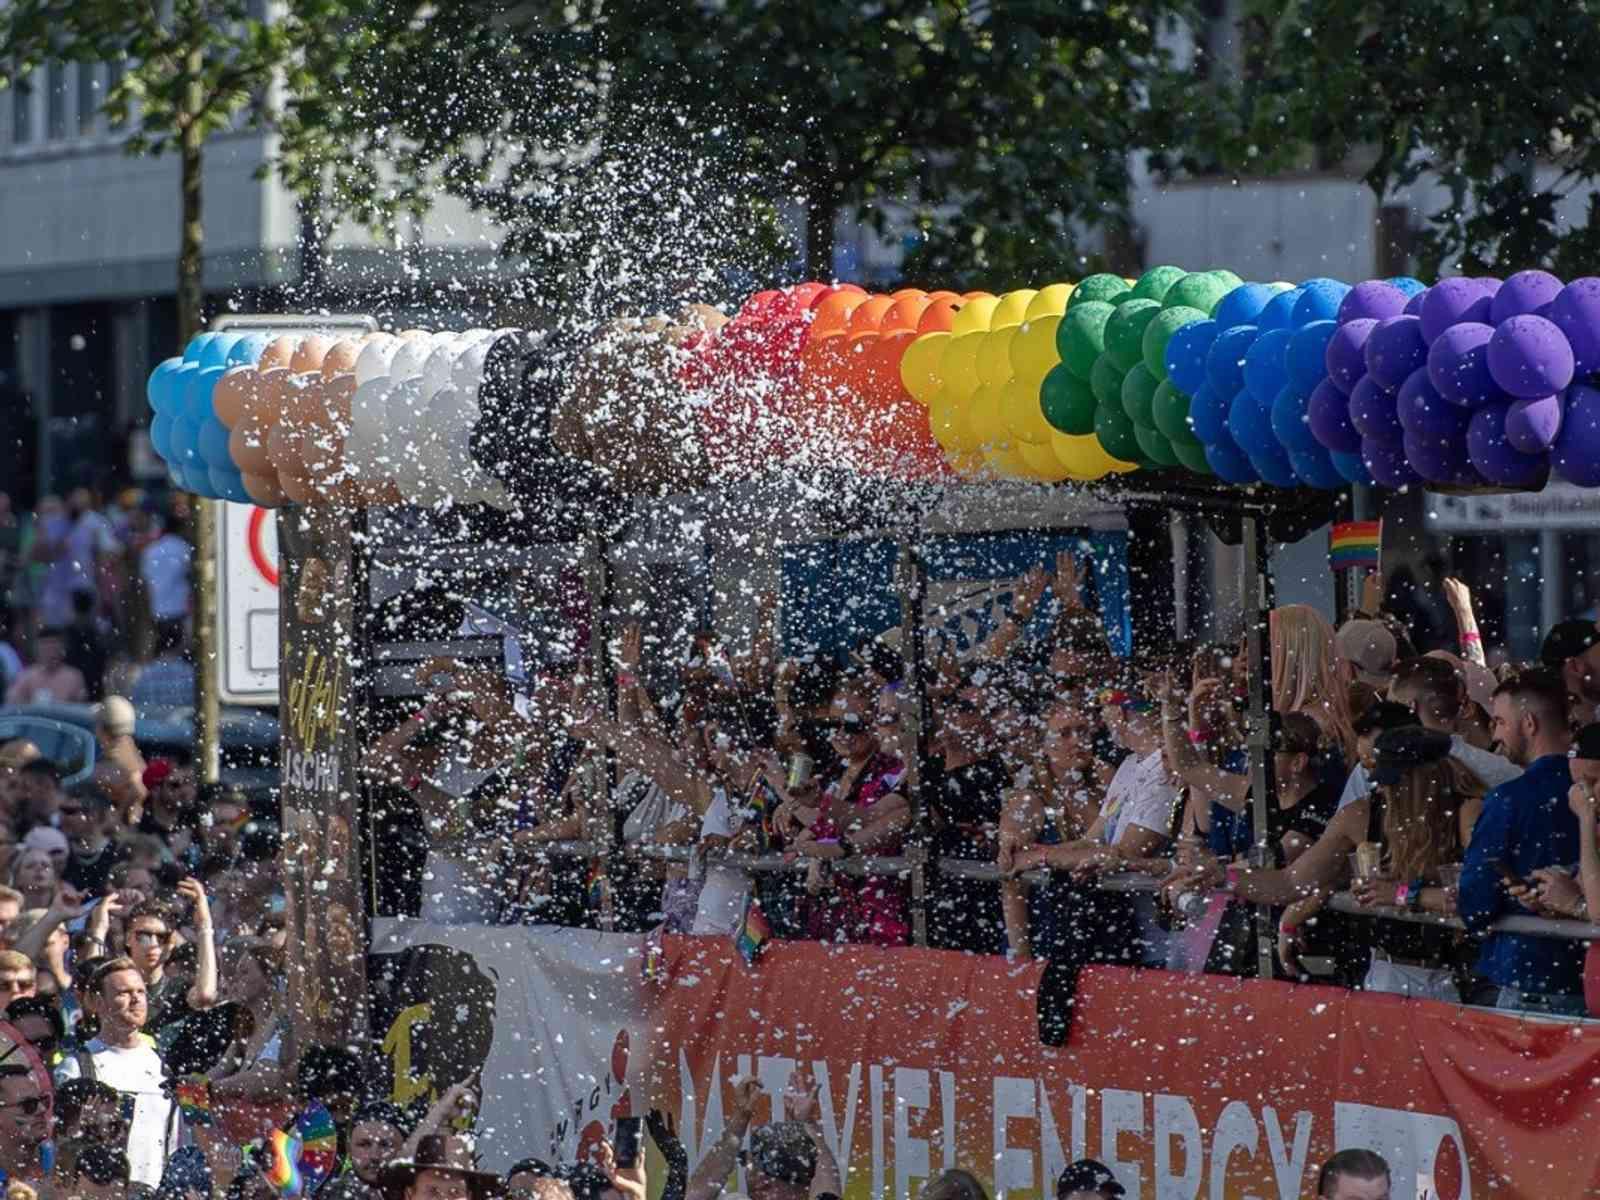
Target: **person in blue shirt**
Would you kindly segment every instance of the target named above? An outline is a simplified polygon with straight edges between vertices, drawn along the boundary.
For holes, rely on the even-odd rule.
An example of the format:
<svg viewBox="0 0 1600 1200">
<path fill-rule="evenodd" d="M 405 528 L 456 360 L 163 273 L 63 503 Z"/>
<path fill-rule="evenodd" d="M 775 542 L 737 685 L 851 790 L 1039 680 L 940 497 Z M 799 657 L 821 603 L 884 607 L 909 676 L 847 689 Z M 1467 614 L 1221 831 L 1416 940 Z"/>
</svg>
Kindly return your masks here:
<svg viewBox="0 0 1600 1200">
<path fill-rule="evenodd" d="M 1539 868 L 1573 863 L 1578 857 L 1578 825 L 1566 798 L 1572 782 L 1567 758 L 1572 739 L 1567 719 L 1567 690 L 1560 676 L 1546 669 L 1524 671 L 1498 686 L 1493 697 L 1492 732 L 1507 757 L 1526 768 L 1523 775 L 1488 792 L 1464 861 L 1457 908 L 1469 931 L 1486 936 L 1476 970 L 1492 987 L 1484 999 L 1502 1008 L 1582 1016 L 1582 942 L 1488 931 L 1499 917 L 1525 911 L 1507 894 L 1505 870 L 1524 880 Z"/>
</svg>

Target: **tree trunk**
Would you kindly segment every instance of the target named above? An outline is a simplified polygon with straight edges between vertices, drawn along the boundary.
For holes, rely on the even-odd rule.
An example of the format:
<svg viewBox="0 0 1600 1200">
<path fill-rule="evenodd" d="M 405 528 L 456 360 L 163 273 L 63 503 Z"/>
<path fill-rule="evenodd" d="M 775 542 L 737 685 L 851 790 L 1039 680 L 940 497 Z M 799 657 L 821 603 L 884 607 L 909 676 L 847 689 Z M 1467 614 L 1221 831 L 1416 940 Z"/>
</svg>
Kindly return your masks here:
<svg viewBox="0 0 1600 1200">
<path fill-rule="evenodd" d="M 204 302 L 202 276 L 203 254 L 202 188 L 203 144 L 196 97 L 180 136 L 181 190 L 181 221 L 176 300 L 178 317 L 179 351 L 202 327 L 204 320 Z M 190 67 L 197 75 L 202 66 L 196 54 Z"/>
<path fill-rule="evenodd" d="M 807 200 L 806 223 L 806 273 L 808 278 L 829 283 L 834 277 L 835 224 L 838 210 L 838 203 L 831 184 L 825 182 L 813 188 Z"/>
</svg>

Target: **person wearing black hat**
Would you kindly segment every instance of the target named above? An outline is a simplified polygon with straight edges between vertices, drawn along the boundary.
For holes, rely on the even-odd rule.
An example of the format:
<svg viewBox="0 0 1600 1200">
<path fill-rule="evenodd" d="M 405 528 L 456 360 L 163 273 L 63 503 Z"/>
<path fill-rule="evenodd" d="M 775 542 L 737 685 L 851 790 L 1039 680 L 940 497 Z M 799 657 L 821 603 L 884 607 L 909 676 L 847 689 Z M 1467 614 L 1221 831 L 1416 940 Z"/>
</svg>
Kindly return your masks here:
<svg viewBox="0 0 1600 1200">
<path fill-rule="evenodd" d="M 784 1095 L 783 1104 L 789 1119 L 758 1126 L 751 1133 L 747 1152 L 740 1149 L 762 1090 L 759 1080 L 749 1077 L 734 1082 L 734 1100 L 718 1141 L 702 1159 L 686 1187 L 685 1200 L 716 1200 L 723 1192 L 736 1163 L 745 1169 L 750 1200 L 820 1200 L 824 1197 L 837 1197 L 841 1191 L 839 1169 L 822 1136 L 817 1086 L 802 1086 L 796 1073 Z"/>
<path fill-rule="evenodd" d="M 487 1200 L 504 1195 L 504 1185 L 499 1175 L 480 1169 L 465 1140 L 457 1136 L 429 1134 L 419 1139 L 413 1152 L 409 1157 L 390 1162 L 378 1176 L 385 1200 Z"/>
<path fill-rule="evenodd" d="M 1574 705 L 1582 710 L 1581 719 L 1586 722 L 1600 716 L 1600 625 L 1584 618 L 1573 618 L 1557 623 L 1548 633 L 1542 645 L 1540 658 L 1544 666 L 1560 674 Z"/>
<path fill-rule="evenodd" d="M 1103 1200 L 1126 1195 L 1126 1190 L 1109 1169 L 1098 1161 L 1090 1159 L 1080 1159 L 1066 1167 L 1056 1182 L 1056 1200 Z"/>
</svg>

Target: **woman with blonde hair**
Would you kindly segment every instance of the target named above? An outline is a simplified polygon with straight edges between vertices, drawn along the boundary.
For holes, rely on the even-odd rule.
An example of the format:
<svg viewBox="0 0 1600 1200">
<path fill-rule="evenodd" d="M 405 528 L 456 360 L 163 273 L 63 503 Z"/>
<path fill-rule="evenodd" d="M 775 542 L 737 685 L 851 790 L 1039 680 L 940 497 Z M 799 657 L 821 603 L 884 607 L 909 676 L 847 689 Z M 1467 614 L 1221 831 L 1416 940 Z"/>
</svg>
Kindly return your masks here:
<svg viewBox="0 0 1600 1200">
<path fill-rule="evenodd" d="M 1314 608 L 1303 604 L 1289 604 L 1273 609 L 1269 618 L 1271 670 L 1271 707 L 1281 713 L 1304 712 L 1316 720 L 1327 741 L 1342 754 L 1346 766 L 1354 761 L 1356 743 L 1345 672 L 1341 669 L 1332 626 Z"/>
</svg>

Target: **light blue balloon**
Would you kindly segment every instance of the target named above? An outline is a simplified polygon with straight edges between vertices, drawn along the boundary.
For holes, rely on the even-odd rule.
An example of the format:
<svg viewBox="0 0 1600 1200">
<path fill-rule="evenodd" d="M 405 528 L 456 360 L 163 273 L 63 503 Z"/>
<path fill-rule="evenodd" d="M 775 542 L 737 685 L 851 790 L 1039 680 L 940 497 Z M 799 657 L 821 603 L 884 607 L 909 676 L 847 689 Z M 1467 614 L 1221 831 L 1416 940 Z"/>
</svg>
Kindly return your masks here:
<svg viewBox="0 0 1600 1200">
<path fill-rule="evenodd" d="M 241 473 L 231 468 L 212 467 L 208 472 L 210 485 L 220 498 L 236 503 L 245 504 L 253 503 L 243 485 Z"/>
<path fill-rule="evenodd" d="M 1181 326 L 1172 336 L 1168 343 L 1164 360 L 1169 379 L 1177 389 L 1192 397 L 1205 385 L 1207 356 L 1220 331 L 1215 320 L 1202 320 Z"/>
<path fill-rule="evenodd" d="M 181 357 L 173 357 L 162 361 L 149 375 L 146 386 L 146 394 L 147 402 L 153 412 L 168 411 L 168 402 L 170 397 L 168 389 L 173 376 L 185 365 Z"/>
<path fill-rule="evenodd" d="M 158 456 L 165 462 L 169 463 L 174 459 L 173 442 L 174 418 L 166 413 L 157 413 L 151 423 L 149 433 L 152 446 Z"/>
<path fill-rule="evenodd" d="M 209 416 L 200 424 L 196 443 L 199 456 L 208 468 L 235 469 L 228 448 L 229 430 L 214 416 Z"/>
<path fill-rule="evenodd" d="M 1286 356 L 1291 335 L 1286 326 L 1262 332 L 1249 347 L 1244 357 L 1243 372 L 1245 385 L 1261 405 L 1268 407 L 1288 382 Z M 1253 452 L 1248 444 L 1241 441 L 1241 446 L 1248 452 Z"/>
<path fill-rule="evenodd" d="M 217 380 L 226 372 L 227 368 L 220 366 L 199 368 L 190 379 L 185 390 L 182 410 L 184 415 L 194 421 L 197 426 L 213 414 L 212 394 Z"/>
<path fill-rule="evenodd" d="M 1364 462 L 1360 452 L 1349 453 L 1330 451 L 1329 456 L 1336 470 L 1348 483 L 1364 486 L 1373 486 L 1375 482 Z"/>
<path fill-rule="evenodd" d="M 240 336 L 229 349 L 226 358 L 226 366 L 256 364 L 270 341 L 266 334 L 256 333 Z"/>
<path fill-rule="evenodd" d="M 1292 328 L 1292 317 L 1296 304 L 1303 294 L 1300 288 L 1292 288 L 1276 294 L 1264 307 L 1256 322 L 1263 333 L 1273 330 Z"/>
<path fill-rule="evenodd" d="M 189 382 L 199 370 L 195 363 L 179 361 L 179 365 L 165 376 L 149 397 L 153 402 L 153 410 L 175 416 L 183 412 L 184 400 Z"/>
<path fill-rule="evenodd" d="M 1313 448 L 1290 450 L 1289 457 L 1295 474 L 1305 485 L 1322 490 L 1337 490 L 1345 485 L 1346 481 L 1332 461 L 1328 451 L 1319 444 Z"/>
<path fill-rule="evenodd" d="M 217 332 L 206 331 L 194 335 L 186 346 L 183 355 L 185 362 L 197 363 L 202 353 L 206 347 L 220 336 Z"/>
<path fill-rule="evenodd" d="M 183 413 L 175 417 L 170 438 L 172 451 L 172 456 L 168 461 L 184 469 L 196 467 L 204 468 L 203 460 L 199 457 L 198 444 L 199 434 L 203 422 L 191 418 L 189 414 Z"/>
<path fill-rule="evenodd" d="M 1403 276 L 1389 277 L 1385 282 L 1401 291 L 1408 299 L 1413 296 L 1425 290 L 1426 286 L 1423 282 L 1413 277 Z"/>
<path fill-rule="evenodd" d="M 1292 332 L 1285 359 L 1286 370 L 1290 384 L 1308 396 L 1327 375 L 1326 356 L 1327 347 L 1337 328 L 1337 322 L 1331 319 L 1318 319 Z"/>
<path fill-rule="evenodd" d="M 1335 319 L 1341 302 L 1350 289 L 1350 285 L 1329 278 L 1314 278 L 1303 283 L 1291 317 L 1291 325 L 1296 328 L 1303 328 L 1315 322 Z"/>
<path fill-rule="evenodd" d="M 1254 325 L 1244 325 L 1224 330 L 1214 341 L 1207 355 L 1206 380 L 1209 387 L 1221 396 L 1230 398 L 1244 386 L 1243 365 L 1246 353 L 1260 333 Z"/>
<path fill-rule="evenodd" d="M 210 477 L 209 470 L 202 465 L 190 465 L 185 467 L 185 477 L 189 484 L 189 489 L 196 494 L 211 499 L 221 498 L 213 487 Z"/>
<path fill-rule="evenodd" d="M 234 345 L 242 339 L 243 335 L 225 332 L 218 334 L 202 348 L 197 360 L 198 365 L 203 368 L 227 366 L 229 353 Z"/>
<path fill-rule="evenodd" d="M 1219 329 L 1225 332 L 1239 326 L 1254 325 L 1265 306 L 1278 292 L 1268 284 L 1246 283 L 1235 288 L 1220 299 L 1211 314 Z"/>
</svg>

